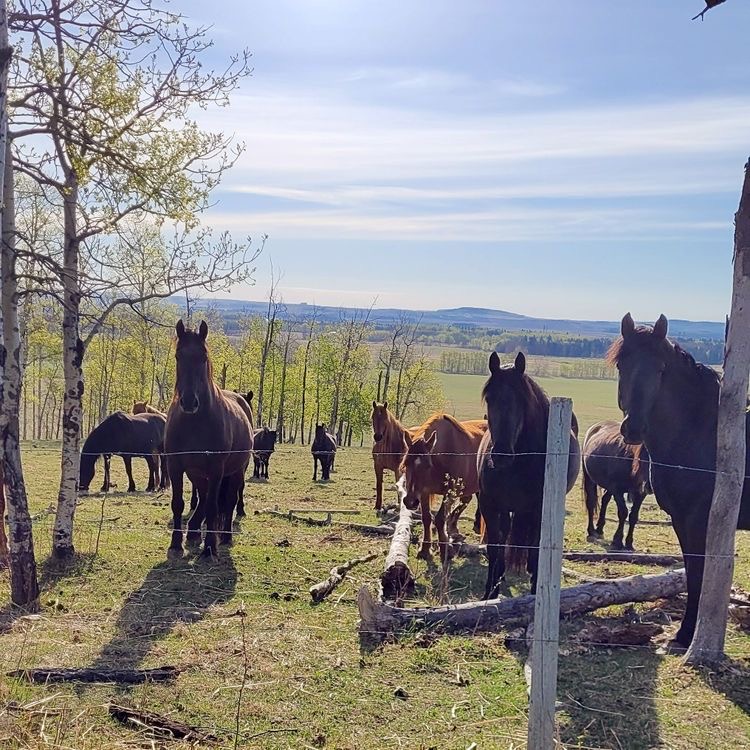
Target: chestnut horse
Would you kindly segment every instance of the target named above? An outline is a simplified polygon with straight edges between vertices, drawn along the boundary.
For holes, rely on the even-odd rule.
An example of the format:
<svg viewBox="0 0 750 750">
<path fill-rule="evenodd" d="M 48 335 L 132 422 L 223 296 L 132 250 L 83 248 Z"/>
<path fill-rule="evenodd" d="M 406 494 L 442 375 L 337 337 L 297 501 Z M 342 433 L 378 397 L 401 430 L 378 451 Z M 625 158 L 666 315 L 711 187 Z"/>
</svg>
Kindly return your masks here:
<svg viewBox="0 0 750 750">
<path fill-rule="evenodd" d="M 389 411 L 387 402 L 380 404 L 373 400 L 371 417 L 373 432 L 373 443 L 372 452 L 376 481 L 376 495 L 375 510 L 380 510 L 382 506 L 383 486 L 383 470 L 393 470 L 396 482 L 401 477 L 400 466 L 407 448 L 404 437 L 408 433 L 412 440 L 417 437 L 420 427 L 405 428 L 397 418 Z"/>
<path fill-rule="evenodd" d="M 406 451 L 400 467 L 401 477 L 397 484 L 400 496 L 405 506 L 411 510 L 421 507 L 423 538 L 419 557 L 430 557 L 432 520 L 431 513 L 432 497 L 438 495 L 443 497 L 434 519 L 439 541 L 441 560 L 445 563 L 449 556 L 449 544 L 452 539 L 457 540 L 461 538 L 457 525 L 460 516 L 473 495 L 479 491 L 476 454 L 487 427 L 486 420 L 458 421 L 448 414 L 440 413 L 432 416 L 418 430 L 418 436 L 413 439 L 408 431 L 404 436 Z M 450 508 L 449 496 L 458 493 L 459 501 L 455 509 Z"/>
<path fill-rule="evenodd" d="M 634 529 L 638 521 L 640 508 L 645 498 L 651 491 L 649 480 L 649 456 L 645 448 L 626 444 L 620 432 L 620 422 L 605 420 L 590 427 L 585 436 L 583 444 L 583 488 L 588 517 L 587 537 L 589 541 L 595 541 L 602 538 L 606 519 L 606 511 L 609 500 L 614 496 L 618 511 L 618 526 L 613 538 L 611 549 L 623 550 L 623 533 L 628 514 L 625 497 L 626 493 L 631 505 L 628 532 L 624 542 L 624 549 L 632 550 Z M 604 493 L 600 506 L 598 487 L 603 487 Z M 594 527 L 594 516 L 598 508 L 600 517 Z"/>
<path fill-rule="evenodd" d="M 209 557 L 216 554 L 217 531 L 221 530 L 221 542 L 231 544 L 232 516 L 242 489 L 253 446 L 250 421 L 237 400 L 226 395 L 214 382 L 212 366 L 206 344 L 209 326 L 202 320 L 198 331 L 187 330 L 181 319 L 176 326 L 176 376 L 175 393 L 168 411 L 165 441 L 172 488 L 173 533 L 168 553 L 170 558 L 182 557 L 183 473 L 198 490 L 198 505 L 188 521 L 187 544 L 200 543 L 201 524 L 205 517 L 206 531 L 203 555 Z"/>
<path fill-rule="evenodd" d="M 618 403 L 625 416 L 620 428 L 625 441 L 633 445 L 643 443 L 651 457 L 650 480 L 658 505 L 670 516 L 682 550 L 687 576 L 687 605 L 685 615 L 675 640 L 679 646 L 689 646 L 694 634 L 703 579 L 707 528 L 715 481 L 720 376 L 715 370 L 696 362 L 692 356 L 667 339 L 668 321 L 662 314 L 653 327 L 637 327 L 629 313 L 622 319 L 621 330 L 622 336 L 610 349 L 608 359 L 618 367 Z M 738 529 L 750 530 L 750 454 L 747 453 Z M 750 448 L 750 414 L 746 420 L 747 447 Z"/>
<path fill-rule="evenodd" d="M 525 371 L 526 360 L 522 352 L 518 354 L 513 365 L 502 367 L 497 353 L 493 352 L 489 360 L 490 377 L 484 387 L 482 395 L 487 407 L 489 428 L 482 442 L 477 459 L 481 490 L 479 504 L 486 527 L 487 552 L 489 563 L 484 599 L 496 597 L 505 572 L 506 554 L 512 568 L 520 567 L 524 561 L 531 576 L 531 592 L 535 593 L 536 587 L 549 413 L 549 399 L 542 389 Z M 577 421 L 573 414 L 568 455 L 567 492 L 576 483 L 581 463 Z"/>
</svg>

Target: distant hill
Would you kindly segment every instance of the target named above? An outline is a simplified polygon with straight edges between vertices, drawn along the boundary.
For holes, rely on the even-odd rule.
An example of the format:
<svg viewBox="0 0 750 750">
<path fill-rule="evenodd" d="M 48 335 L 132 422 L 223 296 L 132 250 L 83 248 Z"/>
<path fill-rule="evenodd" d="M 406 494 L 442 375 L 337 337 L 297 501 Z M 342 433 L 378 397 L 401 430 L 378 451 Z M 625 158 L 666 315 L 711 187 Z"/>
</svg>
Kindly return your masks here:
<svg viewBox="0 0 750 750">
<path fill-rule="evenodd" d="M 402 317 L 415 322 L 420 319 L 424 325 L 428 325 L 512 331 L 531 331 L 559 333 L 581 336 L 615 336 L 619 334 L 620 321 L 596 321 L 565 319 L 537 318 L 506 311 L 472 307 L 460 307 L 427 311 L 404 310 L 396 308 L 377 308 L 372 311 L 370 318 L 375 325 L 386 327 Z M 670 335 L 682 339 L 702 339 L 722 341 L 724 337 L 724 323 L 720 322 L 670 319 Z M 211 307 L 221 312 L 230 323 L 241 314 L 264 315 L 267 308 L 267 303 L 254 301 L 213 299 L 196 302 L 196 308 Z M 334 322 L 355 312 L 366 313 L 366 309 L 323 306 L 315 306 L 318 319 L 322 322 Z M 285 304 L 284 317 L 302 318 L 310 314 L 314 306 L 302 303 Z M 172 298 L 171 302 L 181 307 L 185 305 L 183 298 Z"/>
</svg>

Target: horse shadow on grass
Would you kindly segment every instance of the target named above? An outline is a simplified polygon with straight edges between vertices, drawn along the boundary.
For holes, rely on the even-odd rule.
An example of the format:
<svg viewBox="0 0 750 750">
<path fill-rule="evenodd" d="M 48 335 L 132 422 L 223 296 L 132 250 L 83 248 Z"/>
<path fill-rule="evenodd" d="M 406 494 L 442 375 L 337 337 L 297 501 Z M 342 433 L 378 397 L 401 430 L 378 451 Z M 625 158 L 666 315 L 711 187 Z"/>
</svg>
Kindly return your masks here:
<svg viewBox="0 0 750 750">
<path fill-rule="evenodd" d="M 90 665 L 91 669 L 140 669 L 157 643 L 168 636 L 179 625 L 200 621 L 212 607 L 226 603 L 234 596 L 237 583 L 237 571 L 229 549 L 220 547 L 218 560 L 210 561 L 204 559 L 186 557 L 181 560 L 160 562 L 150 570 L 138 588 L 127 597 L 118 615 L 114 635 L 103 647 Z"/>
<path fill-rule="evenodd" d="M 701 668 L 697 669 L 697 673 L 707 686 L 715 692 L 723 695 L 746 714 L 750 715 L 750 660 L 746 659 L 741 661 L 728 658 L 715 669 Z"/>
</svg>

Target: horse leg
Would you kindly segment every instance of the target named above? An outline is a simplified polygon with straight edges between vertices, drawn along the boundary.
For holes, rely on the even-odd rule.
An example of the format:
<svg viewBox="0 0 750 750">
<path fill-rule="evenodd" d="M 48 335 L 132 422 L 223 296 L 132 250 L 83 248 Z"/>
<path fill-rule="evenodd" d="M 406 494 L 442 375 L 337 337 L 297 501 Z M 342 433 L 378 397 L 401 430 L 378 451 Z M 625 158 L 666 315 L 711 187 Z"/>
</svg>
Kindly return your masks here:
<svg viewBox="0 0 750 750">
<path fill-rule="evenodd" d="M 608 504 L 613 496 L 611 492 L 605 491 L 601 501 L 599 517 L 596 525 L 595 536 L 601 539 L 604 535 L 604 530 L 606 522 L 606 512 Z"/>
<path fill-rule="evenodd" d="M 173 518 L 173 529 L 171 542 L 168 552 L 168 559 L 177 559 L 181 558 L 183 554 L 182 537 L 182 515 L 184 510 L 183 489 L 183 469 L 173 464 L 170 467 L 170 472 L 172 487 L 172 499 L 171 506 Z"/>
<path fill-rule="evenodd" d="M 375 468 L 376 482 L 376 498 L 375 505 L 374 509 L 377 511 L 381 510 L 382 506 L 383 482 L 383 469 L 376 464 Z"/>
<path fill-rule="evenodd" d="M 270 457 L 269 453 L 263 460 L 263 476 L 265 479 L 269 479 L 269 471 Z"/>
<path fill-rule="evenodd" d="M 623 536 L 625 523 L 628 516 L 628 512 L 624 494 L 619 492 L 614 495 L 617 506 L 618 514 L 618 526 L 611 545 L 611 549 L 618 550 L 623 550 Z"/>
<path fill-rule="evenodd" d="M 188 529 L 186 539 L 186 545 L 193 547 L 199 546 L 201 541 L 201 528 L 203 523 L 206 518 L 206 502 L 205 502 L 207 491 L 206 487 L 202 481 L 200 489 L 196 483 L 193 484 L 193 493 L 196 499 L 195 506 L 188 521 Z M 191 498 L 191 506 L 194 504 Z"/>
<path fill-rule="evenodd" d="M 421 548 L 418 554 L 418 558 L 429 560 L 431 557 L 431 538 L 432 518 L 430 510 L 430 495 L 425 495 L 420 498 L 420 506 L 423 528 L 423 538 Z"/>
<path fill-rule="evenodd" d="M 462 496 L 454 509 L 448 514 L 447 529 L 450 539 L 459 542 L 465 540 L 465 535 L 461 534 L 458 528 L 458 522 L 461 515 L 471 501 L 472 494 Z"/>
<path fill-rule="evenodd" d="M 645 496 L 640 492 L 628 493 L 631 501 L 631 509 L 629 517 L 629 524 L 628 533 L 625 542 L 626 549 L 630 550 L 634 550 L 633 541 L 634 529 L 639 519 L 639 512 Z"/>
<path fill-rule="evenodd" d="M 136 488 L 132 472 L 132 456 L 123 456 L 123 460 L 128 478 L 128 492 L 135 492 Z"/>
<path fill-rule="evenodd" d="M 222 532 L 220 538 L 220 543 L 228 546 L 233 543 L 232 526 L 232 521 L 235 508 L 242 496 L 242 488 L 245 480 L 241 477 L 238 479 L 234 477 L 223 479 L 220 498 L 219 513 L 221 522 Z"/>
<path fill-rule="evenodd" d="M 108 454 L 104 454 L 103 457 L 104 468 L 104 472 L 103 483 L 101 491 L 104 492 L 108 492 L 111 486 L 110 481 L 110 464 L 111 458 Z"/>
<path fill-rule="evenodd" d="M 330 474 L 332 466 L 332 459 L 327 456 L 324 461 L 321 461 L 323 477 L 322 477 L 324 481 L 330 481 Z"/>
<path fill-rule="evenodd" d="M 687 602 L 685 614 L 681 625 L 674 639 L 679 646 L 687 648 L 691 642 L 695 631 L 704 570 L 706 537 L 706 531 L 708 519 L 708 508 L 685 518 L 679 519 L 673 516 L 673 524 L 678 537 L 683 554 L 686 572 L 687 586 Z"/>
<path fill-rule="evenodd" d="M 146 490 L 148 492 L 152 492 L 155 490 L 158 483 L 158 465 L 155 461 L 153 455 L 146 455 L 144 457 L 147 463 L 149 470 L 149 478 Z"/>
<path fill-rule="evenodd" d="M 194 512 L 199 503 L 199 497 L 196 485 L 193 482 L 192 487 L 190 505 L 190 511 Z"/>
<path fill-rule="evenodd" d="M 170 481 L 168 467 L 167 458 L 164 454 L 160 454 L 160 460 L 161 476 L 159 485 L 160 489 L 165 490 L 170 486 Z"/>
<path fill-rule="evenodd" d="M 479 493 L 476 494 L 477 500 L 477 507 L 475 513 L 473 527 L 474 534 L 481 535 L 481 526 L 482 516 L 480 504 L 479 499 Z"/>
<path fill-rule="evenodd" d="M 527 561 L 527 570 L 531 579 L 531 594 L 536 594 L 537 589 L 538 569 L 539 550 L 541 531 L 541 518 L 532 519 L 533 524 L 531 539 L 529 545 Z"/>
<path fill-rule="evenodd" d="M 203 550 L 200 556 L 206 558 L 212 558 L 217 556 L 219 512 L 219 503 L 221 499 L 221 495 L 222 475 L 217 476 L 213 475 L 208 477 L 205 501 L 201 503 L 205 506 L 206 530 Z"/>
<path fill-rule="evenodd" d="M 253 458 L 254 462 L 253 478 L 260 478 L 261 474 L 260 469 L 261 463 L 260 458 L 255 454 Z"/>
<path fill-rule="evenodd" d="M 244 476 L 240 480 L 237 490 L 236 514 L 239 519 L 246 516 L 244 504 L 244 489 L 245 485 Z M 231 525 L 232 517 L 230 512 L 229 519 L 229 530 L 231 533 Z"/>
<path fill-rule="evenodd" d="M 501 517 L 502 512 L 487 508 L 483 516 L 485 520 L 485 538 L 487 546 L 488 566 L 486 582 L 483 600 L 495 598 L 499 593 L 500 582 L 504 574 L 504 550 L 501 527 Z"/>
<path fill-rule="evenodd" d="M 314 467 L 313 481 L 317 481 L 317 467 L 318 459 L 315 455 L 314 457 L 313 455 Z"/>
<path fill-rule="evenodd" d="M 434 523 L 437 532 L 440 558 L 444 568 L 452 556 L 452 552 L 450 544 L 450 537 L 446 530 L 447 502 L 444 497 L 435 516 Z"/>
</svg>

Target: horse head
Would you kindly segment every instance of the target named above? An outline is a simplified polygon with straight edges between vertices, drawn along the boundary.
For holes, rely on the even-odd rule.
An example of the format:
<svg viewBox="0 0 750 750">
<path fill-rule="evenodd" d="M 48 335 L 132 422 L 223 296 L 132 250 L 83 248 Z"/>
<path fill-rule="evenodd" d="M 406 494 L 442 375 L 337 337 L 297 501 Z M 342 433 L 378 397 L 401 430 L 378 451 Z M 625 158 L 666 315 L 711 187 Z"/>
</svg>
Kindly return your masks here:
<svg viewBox="0 0 750 750">
<path fill-rule="evenodd" d="M 416 510 L 419 506 L 421 498 L 425 495 L 432 494 L 430 487 L 440 482 L 442 478 L 436 475 L 438 471 L 435 466 L 433 455 L 437 442 L 437 434 L 434 430 L 428 438 L 420 437 L 414 440 L 406 433 L 404 439 L 406 451 L 400 467 L 401 476 L 396 486 L 401 500 L 409 510 Z"/>
<path fill-rule="evenodd" d="M 618 404 L 625 417 L 621 425 L 621 433 L 626 443 L 634 445 L 642 443 L 648 431 L 650 414 L 658 397 L 671 348 L 667 339 L 668 322 L 665 316 L 661 315 L 653 327 L 643 326 L 636 327 L 631 315 L 627 313 L 622 320 L 621 327 L 622 336 L 609 351 L 608 358 L 618 368 Z"/>
<path fill-rule="evenodd" d="M 384 438 L 387 428 L 389 420 L 388 411 L 388 402 L 381 404 L 373 400 L 371 417 L 373 432 L 373 439 L 375 443 L 379 443 Z"/>
<path fill-rule="evenodd" d="M 525 376 L 526 359 L 523 353 L 519 351 L 513 365 L 501 366 L 500 359 L 497 353 L 493 351 L 489 360 L 490 377 L 484 387 L 482 395 L 486 405 L 488 426 L 492 442 L 490 459 L 492 468 L 506 469 L 514 462 L 516 445 L 525 425 L 525 408 L 528 392 Z"/>
<path fill-rule="evenodd" d="M 180 407 L 185 413 L 194 414 L 199 410 L 202 400 L 207 402 L 213 383 L 212 370 L 206 343 L 208 332 L 208 327 L 205 321 L 201 321 L 198 331 L 186 329 L 181 319 L 176 325 L 177 341 L 175 354 L 176 358 L 176 374 L 175 395 Z"/>
</svg>

